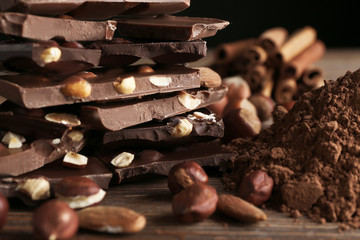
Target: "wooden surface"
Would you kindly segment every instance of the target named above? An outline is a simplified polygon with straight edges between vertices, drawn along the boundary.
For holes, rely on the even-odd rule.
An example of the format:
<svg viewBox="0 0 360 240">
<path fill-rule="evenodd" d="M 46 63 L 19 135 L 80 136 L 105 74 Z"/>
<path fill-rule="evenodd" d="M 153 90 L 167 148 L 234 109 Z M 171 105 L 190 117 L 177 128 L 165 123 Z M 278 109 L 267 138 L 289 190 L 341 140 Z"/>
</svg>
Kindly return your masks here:
<svg viewBox="0 0 360 240">
<path fill-rule="evenodd" d="M 289 218 L 283 214 L 269 210 L 265 210 L 268 215 L 268 220 L 257 224 L 243 224 L 218 213 L 215 214 L 208 219 L 202 222 L 190 225 L 180 223 L 173 217 L 171 207 L 171 200 L 172 196 L 167 188 L 166 178 L 160 177 L 151 180 L 140 182 L 123 184 L 109 189 L 106 196 L 101 205 L 112 205 L 128 207 L 145 215 L 147 219 L 147 225 L 143 231 L 134 235 L 109 235 L 80 230 L 73 239 L 84 239 L 88 240 L 95 239 L 155 239 L 159 240 L 166 239 L 214 239 L 218 240 L 227 239 L 360 239 L 360 230 L 352 231 L 339 232 L 337 224 L 317 224 L 303 217 L 296 220 Z M 8 216 L 8 221 L 4 228 L 0 231 L 0 240 L 21 239 L 32 239 L 32 235 L 31 220 L 33 209 L 25 207 L 19 202 L 15 201 L 11 201 L 11 211 Z M 342 49 L 340 50 L 329 50 L 324 58 L 317 65 L 324 69 L 326 73 L 326 79 L 335 79 L 343 74 L 348 70 L 356 70 L 360 65 L 360 49 L 356 50 L 350 50 Z M 224 192 L 224 190 L 219 176 L 212 176 L 209 183 L 217 189 L 219 193 Z"/>
</svg>

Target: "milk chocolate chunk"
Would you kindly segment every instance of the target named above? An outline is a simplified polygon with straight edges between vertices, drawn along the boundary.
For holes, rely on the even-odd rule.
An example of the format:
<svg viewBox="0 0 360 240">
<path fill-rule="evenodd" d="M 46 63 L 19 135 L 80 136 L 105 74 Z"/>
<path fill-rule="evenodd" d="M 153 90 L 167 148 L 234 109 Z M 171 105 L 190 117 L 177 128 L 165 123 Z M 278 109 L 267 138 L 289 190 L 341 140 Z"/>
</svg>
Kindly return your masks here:
<svg viewBox="0 0 360 240">
<path fill-rule="evenodd" d="M 112 170 L 114 173 L 114 183 L 119 183 L 126 179 L 130 179 L 137 176 L 148 174 L 167 175 L 172 166 L 176 165 L 178 163 L 186 161 L 196 161 L 200 166 L 215 167 L 224 170 L 229 159 L 234 156 L 234 152 L 230 152 L 223 149 L 217 141 L 193 144 L 176 148 L 171 150 L 158 152 L 159 151 L 151 150 L 139 151 L 135 156 L 135 158 L 129 166 L 121 168 L 116 168 L 110 164 L 111 160 L 120 153 L 118 151 L 103 155 L 98 158 L 111 166 Z"/>
<path fill-rule="evenodd" d="M 0 62 L 2 62 L 4 67 L 11 71 L 22 72 L 33 72 L 54 75 L 69 75 L 81 71 L 87 70 L 99 64 L 101 52 L 100 50 L 92 49 L 72 48 L 57 46 L 53 46 L 52 42 L 44 42 L 42 43 L 22 43 L 0 44 Z"/>
<path fill-rule="evenodd" d="M 62 166 L 62 159 L 59 159 L 40 168 L 36 170 L 20 175 L 16 177 L 8 177 L 0 178 L 0 190 L 6 197 L 10 197 L 19 198 L 24 201 L 25 204 L 30 205 L 35 205 L 39 203 L 38 201 L 33 201 L 26 196 L 22 193 L 16 190 L 18 183 L 29 178 L 45 177 L 49 182 L 52 187 L 60 180 L 65 177 L 75 176 L 79 176 L 86 177 L 94 181 L 99 187 L 106 190 L 109 186 L 110 181 L 113 175 L 111 171 L 105 166 L 103 162 L 97 159 L 92 157 L 89 161 L 86 167 L 81 169 L 73 169 Z"/>
<path fill-rule="evenodd" d="M 148 42 L 138 43 L 134 42 L 110 43 L 97 43 L 93 45 L 94 48 L 101 49 L 101 55 L 100 65 L 105 66 L 119 66 L 133 63 L 142 58 L 147 58 L 152 60 L 156 63 L 174 64 L 181 63 L 192 62 L 200 59 L 205 56 L 207 51 L 206 42 L 201 40 L 195 40 L 197 41 L 181 42 Z"/>
<path fill-rule="evenodd" d="M 31 75 L 27 74 L 21 75 L 0 76 L 0 95 L 17 104 L 29 108 L 38 108 L 83 102 L 113 100 L 137 98 L 148 95 L 159 93 L 163 93 L 196 88 L 200 87 L 200 78 L 198 70 L 174 65 L 175 66 L 155 67 L 153 72 L 148 73 L 136 72 L 136 69 L 131 68 L 127 71 L 122 69 L 113 69 L 106 72 L 102 72 L 96 73 L 97 77 L 86 78 L 79 74 L 70 77 L 58 78 L 45 77 L 40 75 Z M 89 97 L 78 97 L 74 94 L 73 98 L 70 92 L 64 91 L 69 81 L 78 80 L 85 81 L 89 84 L 91 91 Z"/>
<path fill-rule="evenodd" d="M 136 100 L 125 102 L 116 102 L 104 104 L 100 104 L 86 105 L 82 106 L 80 118 L 85 127 L 97 129 L 105 129 L 113 131 L 119 130 L 142 123 L 148 122 L 154 119 L 161 120 L 193 110 L 208 106 L 209 105 L 222 99 L 225 95 L 227 91 L 226 87 L 222 86 L 214 89 L 201 89 L 185 91 L 165 95 L 163 94 L 157 96 L 156 98 L 152 97 L 144 98 L 142 101 Z"/>
<path fill-rule="evenodd" d="M 178 12 L 183 10 L 190 6 L 190 0 L 109 0 L 105 1 L 97 0 L 64 0 L 60 1 L 46 0 L 13 0 L 7 1 L 0 1 L 0 11 L 20 12 L 46 16 L 69 15 L 79 19 L 88 19 L 90 20 L 105 19 L 120 15 L 146 15 L 169 14 Z"/>
<path fill-rule="evenodd" d="M 28 141 L 23 144 L 20 148 L 10 149 L 4 144 L 0 144 L 0 175 L 11 176 L 17 176 L 24 173 L 32 171 L 41 167 L 65 155 L 69 151 L 77 152 L 81 150 L 85 143 L 84 139 L 80 141 L 74 141 L 65 134 L 62 138 L 52 139 L 39 139 L 32 141 Z M 0 132 L 1 139 L 4 136 L 5 132 Z"/>
<path fill-rule="evenodd" d="M 154 17 L 131 18 L 129 17 L 116 19 L 117 23 L 117 30 L 120 36 L 124 37 L 133 38 L 152 39 L 174 41 L 189 41 L 212 36 L 216 34 L 218 30 L 225 28 L 230 23 L 223 20 L 211 18 L 184 17 L 182 16 L 156 16 Z"/>
<path fill-rule="evenodd" d="M 84 21 L 69 19 L 52 18 L 20 13 L 6 12 L 2 12 L 0 15 L 0 33 L 25 38 L 45 41 L 53 39 L 59 39 L 71 42 L 72 41 L 89 41 L 112 40 L 116 28 L 116 22 L 112 21 Z"/>
<path fill-rule="evenodd" d="M 161 148 L 176 145 L 178 146 L 190 142 L 194 142 L 223 137 L 224 131 L 224 125 L 221 118 L 212 113 L 206 109 L 200 109 L 195 111 L 169 118 L 162 121 L 161 122 L 155 121 L 116 131 L 106 131 L 96 132 L 96 136 L 97 144 L 103 144 L 105 148 L 110 146 L 117 147 L 127 147 L 140 145 L 141 147 L 148 146 Z M 181 126 L 182 120 L 187 120 L 190 124 L 190 131 L 186 134 L 182 136 L 176 132 L 177 128 Z"/>
</svg>

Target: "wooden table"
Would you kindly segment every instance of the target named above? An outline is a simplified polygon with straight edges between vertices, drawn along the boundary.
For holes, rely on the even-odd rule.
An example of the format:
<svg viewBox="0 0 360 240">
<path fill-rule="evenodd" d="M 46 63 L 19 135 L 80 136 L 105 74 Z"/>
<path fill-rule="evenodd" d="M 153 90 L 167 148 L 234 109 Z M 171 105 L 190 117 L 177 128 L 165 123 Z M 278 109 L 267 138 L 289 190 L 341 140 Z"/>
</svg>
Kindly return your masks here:
<svg viewBox="0 0 360 240">
<path fill-rule="evenodd" d="M 172 240 L 193 239 L 214 239 L 218 240 L 227 239 L 360 239 L 360 230 L 339 232 L 337 224 L 317 224 L 303 217 L 296 220 L 288 217 L 284 214 L 268 210 L 264 210 L 268 215 L 268 220 L 257 224 L 244 224 L 231 219 L 218 213 L 216 213 L 208 219 L 202 222 L 190 225 L 179 223 L 173 216 L 170 203 L 172 197 L 168 189 L 165 177 L 159 177 L 147 181 L 122 184 L 109 189 L 106 196 L 101 205 L 109 205 L 124 206 L 137 211 L 145 215 L 147 219 L 147 225 L 143 231 L 134 235 L 109 235 L 80 230 L 73 239 L 84 239 L 88 240 L 95 239 L 155 239 L 159 240 L 166 239 Z M 339 49 L 335 50 L 328 50 L 326 56 L 316 64 L 326 71 L 326 79 L 335 79 L 340 76 L 345 74 L 346 70 L 356 70 L 360 65 L 360 49 Z M 11 211 L 8 216 L 8 221 L 4 228 L 0 231 L 0 240 L 21 239 L 32 239 L 31 219 L 33 210 L 23 206 L 20 202 L 15 201 L 11 201 Z M 210 179 L 209 183 L 217 189 L 219 193 L 225 192 L 219 176 L 213 175 Z"/>
</svg>

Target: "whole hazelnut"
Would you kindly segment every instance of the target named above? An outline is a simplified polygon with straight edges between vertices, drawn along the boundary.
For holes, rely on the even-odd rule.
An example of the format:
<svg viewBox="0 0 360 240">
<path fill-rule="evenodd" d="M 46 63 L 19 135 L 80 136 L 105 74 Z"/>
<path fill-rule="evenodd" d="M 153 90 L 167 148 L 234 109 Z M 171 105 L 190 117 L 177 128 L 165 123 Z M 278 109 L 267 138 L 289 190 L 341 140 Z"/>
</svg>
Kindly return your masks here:
<svg viewBox="0 0 360 240">
<path fill-rule="evenodd" d="M 272 117 L 272 113 L 275 107 L 275 103 L 274 100 L 261 94 L 255 94 L 250 97 L 249 100 L 255 107 L 259 118 L 261 121 L 265 121 L 271 118 Z"/>
<path fill-rule="evenodd" d="M 223 119 L 225 127 L 223 142 L 227 143 L 236 138 L 250 138 L 260 133 L 261 127 L 261 123 L 257 115 L 249 110 L 240 108 L 233 110 L 226 115 Z"/>
<path fill-rule="evenodd" d="M 226 96 L 224 96 L 220 101 L 215 103 L 208 106 L 206 107 L 209 109 L 217 115 L 219 116 L 223 116 L 223 111 L 226 106 L 228 103 L 228 97 Z"/>
<path fill-rule="evenodd" d="M 175 194 L 181 191 L 186 188 L 187 188 L 196 183 L 207 183 L 208 181 L 208 177 L 204 170 L 203 169 L 198 163 L 190 161 L 186 162 L 183 162 L 176 165 L 171 168 L 168 175 L 168 186 L 170 190 L 173 194 Z"/>
<path fill-rule="evenodd" d="M 233 101 L 229 101 L 227 105 L 225 107 L 223 111 L 223 116 L 227 115 L 229 112 L 235 109 L 242 108 L 242 109 L 246 109 L 256 114 L 257 114 L 257 112 L 256 108 L 252 102 L 251 102 L 247 99 L 237 99 Z"/>
<path fill-rule="evenodd" d="M 261 205 L 269 199 L 271 195 L 274 183 L 272 178 L 265 172 L 261 170 L 256 170 L 248 173 L 243 177 L 240 183 L 238 190 L 238 195 L 245 200 L 257 206 Z"/>
<path fill-rule="evenodd" d="M 218 200 L 218 196 L 215 188 L 203 183 L 197 183 L 175 195 L 172 201 L 172 206 L 173 212 L 178 219 L 182 222 L 187 223 L 191 223 L 201 221 L 207 218 L 215 212 Z"/>
<path fill-rule="evenodd" d="M 42 239 L 67 239 L 73 237 L 76 233 L 78 229 L 79 223 L 78 216 L 74 210 L 70 208 L 67 204 L 61 201 L 57 200 L 50 200 L 41 205 L 34 213 L 33 218 L 33 228 L 34 234 L 37 238 Z"/>
<path fill-rule="evenodd" d="M 7 199 L 0 191 L 0 229 L 4 226 L 6 222 L 7 216 L 9 209 L 9 204 Z"/>
</svg>

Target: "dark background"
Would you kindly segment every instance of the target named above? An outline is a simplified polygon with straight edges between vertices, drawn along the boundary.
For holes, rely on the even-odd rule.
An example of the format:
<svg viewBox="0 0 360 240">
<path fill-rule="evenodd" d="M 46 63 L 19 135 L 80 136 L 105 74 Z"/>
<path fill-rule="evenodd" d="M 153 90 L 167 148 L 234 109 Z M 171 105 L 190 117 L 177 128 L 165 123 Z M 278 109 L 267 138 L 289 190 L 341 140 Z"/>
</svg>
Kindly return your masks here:
<svg viewBox="0 0 360 240">
<path fill-rule="evenodd" d="M 360 47 L 360 0 L 337 0 L 333 1 L 317 0 L 310 1 L 286 0 L 273 1 L 265 0 L 192 0 L 190 7 L 177 15 L 200 17 L 207 17 L 224 19 L 231 23 L 228 27 L 221 31 L 215 36 L 206 39 L 209 47 L 213 47 L 220 43 L 233 41 L 246 38 L 259 36 L 263 31 L 272 27 L 280 26 L 286 28 L 290 33 L 299 28 L 309 25 L 313 27 L 317 30 L 319 39 L 323 40 L 328 47 Z"/>
</svg>

